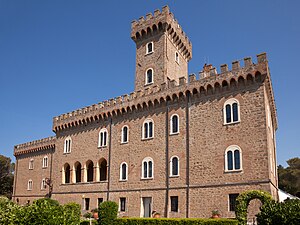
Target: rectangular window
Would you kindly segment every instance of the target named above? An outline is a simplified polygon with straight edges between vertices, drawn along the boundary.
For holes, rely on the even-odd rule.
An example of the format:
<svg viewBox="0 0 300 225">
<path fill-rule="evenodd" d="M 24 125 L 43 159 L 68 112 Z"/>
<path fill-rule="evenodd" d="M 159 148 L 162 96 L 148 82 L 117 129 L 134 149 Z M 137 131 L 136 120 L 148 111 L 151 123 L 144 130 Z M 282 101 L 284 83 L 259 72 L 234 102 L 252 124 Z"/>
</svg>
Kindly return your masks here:
<svg viewBox="0 0 300 225">
<path fill-rule="evenodd" d="M 84 206 L 84 210 L 89 210 L 90 206 L 90 198 L 85 198 L 84 201 L 85 205 Z"/>
<path fill-rule="evenodd" d="M 29 168 L 31 171 L 34 167 L 34 160 L 32 158 L 29 163 Z"/>
<path fill-rule="evenodd" d="M 120 211 L 123 212 L 125 212 L 126 208 L 126 198 L 122 197 L 121 199 L 120 197 L 120 205 L 119 208 L 120 206 Z"/>
<path fill-rule="evenodd" d="M 237 198 L 239 194 L 229 194 L 229 211 L 235 211 L 236 202 L 236 198 Z"/>
<path fill-rule="evenodd" d="M 99 206 L 103 201 L 103 198 L 98 198 L 98 208 Z"/>
<path fill-rule="evenodd" d="M 172 196 L 170 197 L 171 201 L 171 212 L 178 212 L 178 196 Z"/>
</svg>

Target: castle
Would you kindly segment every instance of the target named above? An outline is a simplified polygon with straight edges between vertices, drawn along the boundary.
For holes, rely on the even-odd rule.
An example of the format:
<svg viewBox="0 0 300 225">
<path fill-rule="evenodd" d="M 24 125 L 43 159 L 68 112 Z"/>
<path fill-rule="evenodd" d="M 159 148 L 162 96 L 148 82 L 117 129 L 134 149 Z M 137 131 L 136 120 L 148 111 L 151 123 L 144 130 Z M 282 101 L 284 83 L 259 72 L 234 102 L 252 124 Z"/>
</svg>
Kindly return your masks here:
<svg viewBox="0 0 300 225">
<path fill-rule="evenodd" d="M 235 198 L 243 191 L 256 189 L 268 191 L 276 200 L 278 188 L 277 180 L 275 132 L 277 125 L 276 111 L 267 57 L 265 53 L 257 55 L 256 64 L 249 56 L 242 62 L 234 61 L 230 70 L 226 64 L 221 65 L 219 74 L 213 65 L 204 65 L 198 79 L 195 74 L 188 75 L 188 63 L 192 56 L 192 44 L 166 5 L 160 10 L 132 22 L 131 37 L 136 45 L 136 68 L 134 92 L 70 112 L 53 118 L 53 130 L 55 136 L 15 146 L 14 152 L 16 163 L 13 200 L 21 204 L 31 203 L 34 199 L 50 196 L 61 203 L 74 202 L 81 204 L 83 211 L 94 209 L 103 201 L 110 200 L 119 203 L 119 216 L 140 217 L 150 217 L 153 209 L 165 217 L 210 217 L 212 210 L 218 209 L 223 217 L 234 218 Z"/>
</svg>

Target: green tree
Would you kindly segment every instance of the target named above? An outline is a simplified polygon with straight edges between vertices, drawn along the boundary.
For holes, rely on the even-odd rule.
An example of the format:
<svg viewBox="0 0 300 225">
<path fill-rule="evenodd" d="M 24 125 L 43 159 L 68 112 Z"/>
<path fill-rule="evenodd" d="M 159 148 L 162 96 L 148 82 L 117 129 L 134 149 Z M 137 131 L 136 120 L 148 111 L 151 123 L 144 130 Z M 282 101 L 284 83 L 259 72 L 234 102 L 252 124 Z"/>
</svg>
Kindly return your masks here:
<svg viewBox="0 0 300 225">
<path fill-rule="evenodd" d="M 293 195 L 300 197 L 300 158 L 296 157 L 297 158 L 292 158 L 288 160 L 287 159 L 288 167 L 286 168 L 280 165 L 278 167 L 278 172 L 279 188 Z"/>
<path fill-rule="evenodd" d="M 11 163 L 11 159 L 8 157 L 1 155 L 0 156 L 0 195 L 3 195 L 9 198 L 11 198 L 13 190 L 13 181 L 14 177 L 13 172 L 14 174 L 14 163 Z"/>
</svg>

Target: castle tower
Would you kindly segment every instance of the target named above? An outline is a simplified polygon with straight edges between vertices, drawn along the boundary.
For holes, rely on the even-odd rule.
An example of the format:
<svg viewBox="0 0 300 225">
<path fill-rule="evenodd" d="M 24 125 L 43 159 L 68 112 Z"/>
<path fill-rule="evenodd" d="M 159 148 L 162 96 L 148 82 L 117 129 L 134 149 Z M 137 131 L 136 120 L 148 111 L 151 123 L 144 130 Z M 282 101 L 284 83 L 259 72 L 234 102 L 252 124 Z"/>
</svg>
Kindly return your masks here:
<svg viewBox="0 0 300 225">
<path fill-rule="evenodd" d="M 132 22 L 131 37 L 136 43 L 136 66 L 135 91 L 142 90 L 154 85 L 160 85 L 170 80 L 174 80 L 179 84 L 179 77 L 184 77 L 188 78 L 188 62 L 192 57 L 192 47 L 191 43 L 170 11 L 168 6 L 163 6 L 161 13 L 159 10 L 155 10 L 153 16 L 150 12 L 146 16 L 146 18 L 142 17 L 137 21 L 136 20 Z"/>
</svg>

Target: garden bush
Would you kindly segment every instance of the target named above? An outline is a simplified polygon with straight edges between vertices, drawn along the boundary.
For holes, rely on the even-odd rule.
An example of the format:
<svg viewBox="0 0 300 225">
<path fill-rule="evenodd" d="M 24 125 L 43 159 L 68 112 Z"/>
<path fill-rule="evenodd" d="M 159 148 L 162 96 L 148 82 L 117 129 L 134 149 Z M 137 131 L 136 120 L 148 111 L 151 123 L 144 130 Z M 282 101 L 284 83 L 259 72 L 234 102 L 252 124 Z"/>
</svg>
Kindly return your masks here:
<svg viewBox="0 0 300 225">
<path fill-rule="evenodd" d="M 110 201 L 105 201 L 99 205 L 99 220 L 98 218 L 99 224 L 104 225 L 112 225 L 117 218 L 118 208 L 118 207 L 117 203 Z"/>
<path fill-rule="evenodd" d="M 181 219 L 159 218 L 161 219 L 153 218 L 146 219 L 144 218 L 123 218 L 115 220 L 115 223 L 111 224 L 112 225 L 237 225 L 238 221 L 237 220 L 225 219 Z"/>
<path fill-rule="evenodd" d="M 255 199 L 259 199 L 262 203 L 263 205 L 271 201 L 272 201 L 272 197 L 268 192 L 257 190 L 249 190 L 251 191 L 246 191 L 242 193 L 237 197 L 236 202 L 236 217 L 239 222 L 239 225 L 246 225 L 247 223 L 247 209 L 251 200 Z"/>
<path fill-rule="evenodd" d="M 59 205 L 57 201 L 50 199 L 41 199 L 34 201 L 32 205 L 26 206 L 20 206 L 7 199 L 0 198 L 0 224 L 11 225 L 17 224 L 20 225 L 29 225 L 27 224 L 36 225 L 41 225 L 39 224 L 48 225 L 56 224 L 71 225 L 76 225 L 80 223 L 80 205 L 73 203 L 67 204 L 64 206 Z"/>
<path fill-rule="evenodd" d="M 273 200 L 265 204 L 261 207 L 261 211 L 257 216 L 257 218 L 258 224 L 265 225 L 299 225 L 300 223 L 300 200 L 298 199 L 290 199 L 283 202 L 278 203 Z"/>
</svg>

